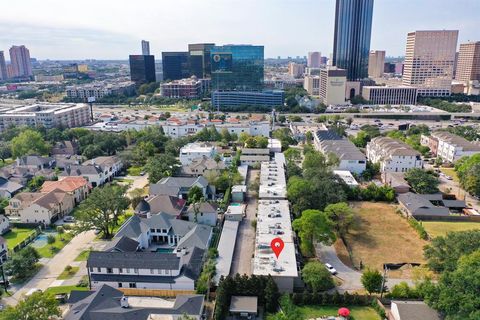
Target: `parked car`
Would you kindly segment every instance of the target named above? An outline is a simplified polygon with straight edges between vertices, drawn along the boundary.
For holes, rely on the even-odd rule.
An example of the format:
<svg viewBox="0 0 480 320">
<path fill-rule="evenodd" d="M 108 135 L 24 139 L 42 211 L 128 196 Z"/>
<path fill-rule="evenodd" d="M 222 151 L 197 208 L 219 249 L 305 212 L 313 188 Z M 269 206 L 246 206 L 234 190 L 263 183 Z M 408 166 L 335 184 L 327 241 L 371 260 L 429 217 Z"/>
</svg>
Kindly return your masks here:
<svg viewBox="0 0 480 320">
<path fill-rule="evenodd" d="M 67 223 L 71 223 L 75 222 L 75 218 L 72 216 L 65 216 L 63 219 L 64 222 Z"/>
<path fill-rule="evenodd" d="M 329 263 L 325 263 L 325 265 L 327 269 L 332 275 L 336 275 L 338 273 L 336 269 L 331 265 Z"/>
</svg>

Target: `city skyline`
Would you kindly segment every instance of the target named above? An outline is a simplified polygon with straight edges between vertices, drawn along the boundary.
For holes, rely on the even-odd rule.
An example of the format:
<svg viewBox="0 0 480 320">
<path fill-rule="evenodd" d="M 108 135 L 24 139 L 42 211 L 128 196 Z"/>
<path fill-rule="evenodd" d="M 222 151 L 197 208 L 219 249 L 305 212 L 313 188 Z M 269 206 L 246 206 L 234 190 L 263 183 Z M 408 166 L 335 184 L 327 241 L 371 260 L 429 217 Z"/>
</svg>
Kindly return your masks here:
<svg viewBox="0 0 480 320">
<path fill-rule="evenodd" d="M 167 0 L 160 3 L 150 3 L 136 7 L 118 6 L 118 2 L 108 1 L 96 2 L 85 0 L 85 7 L 95 6 L 95 10 L 88 10 L 88 14 L 79 14 L 71 9 L 68 3 L 52 0 L 39 4 L 31 0 L 8 4 L 0 13 L 0 50 L 6 51 L 13 45 L 24 45 L 30 49 L 32 57 L 40 59 L 118 59 L 125 60 L 128 54 L 140 54 L 139 42 L 142 38 L 150 40 L 151 54 L 161 57 L 161 51 L 182 51 L 187 43 L 210 42 L 220 45 L 231 43 L 240 44 L 247 43 L 265 46 L 265 58 L 305 56 L 310 51 L 320 51 L 327 57 L 333 50 L 333 37 L 335 10 L 335 0 L 322 0 L 280 1 L 266 0 L 259 3 L 252 0 L 242 1 L 234 0 L 230 1 L 210 0 L 206 3 L 189 0 L 178 2 Z M 387 56 L 400 56 L 405 54 L 407 33 L 417 30 L 435 30 L 450 29 L 459 30 L 459 43 L 480 40 L 480 33 L 474 12 L 480 12 L 480 2 L 475 0 L 460 0 L 455 2 L 444 0 L 428 0 L 416 1 L 414 11 L 410 1 L 375 0 L 373 16 L 371 50 L 386 50 Z M 199 19 L 206 15 L 209 19 Z M 144 10 L 147 4 L 150 10 Z"/>
</svg>

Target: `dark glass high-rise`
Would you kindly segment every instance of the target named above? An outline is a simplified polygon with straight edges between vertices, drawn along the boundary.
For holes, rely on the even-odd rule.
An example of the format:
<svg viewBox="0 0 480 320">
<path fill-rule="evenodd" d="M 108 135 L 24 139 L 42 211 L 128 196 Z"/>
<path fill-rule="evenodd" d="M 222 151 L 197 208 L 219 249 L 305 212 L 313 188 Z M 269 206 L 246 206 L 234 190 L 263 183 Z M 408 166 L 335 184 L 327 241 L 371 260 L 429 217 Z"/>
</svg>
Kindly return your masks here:
<svg viewBox="0 0 480 320">
<path fill-rule="evenodd" d="M 260 91 L 263 89 L 264 71 L 264 46 L 242 45 L 225 45 L 223 46 L 214 46 L 211 50 L 211 78 L 212 76 L 211 86 L 212 90 Z"/>
<path fill-rule="evenodd" d="M 336 7 L 333 56 L 333 65 L 347 70 L 347 80 L 352 81 L 357 81 L 368 77 L 368 63 L 370 46 L 374 0 L 336 0 Z"/>
<path fill-rule="evenodd" d="M 162 52 L 163 80 L 176 80 L 180 79 L 189 78 L 191 74 L 189 63 L 189 52 Z"/>
<path fill-rule="evenodd" d="M 130 55 L 129 58 L 130 65 L 131 81 L 132 81 L 139 85 L 146 83 L 154 82 L 156 81 L 155 66 L 155 59 L 153 55 Z"/>
</svg>

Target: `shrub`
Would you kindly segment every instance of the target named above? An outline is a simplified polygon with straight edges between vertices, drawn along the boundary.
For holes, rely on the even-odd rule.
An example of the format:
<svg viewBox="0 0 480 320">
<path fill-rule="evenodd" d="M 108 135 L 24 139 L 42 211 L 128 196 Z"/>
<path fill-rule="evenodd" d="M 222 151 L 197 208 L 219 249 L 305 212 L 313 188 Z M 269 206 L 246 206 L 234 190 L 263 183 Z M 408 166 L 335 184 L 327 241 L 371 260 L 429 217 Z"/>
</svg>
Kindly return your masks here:
<svg viewBox="0 0 480 320">
<path fill-rule="evenodd" d="M 60 226 L 59 225 L 56 229 L 58 233 L 59 234 L 63 234 L 65 231 L 64 227 Z"/>
<path fill-rule="evenodd" d="M 409 220 L 408 218 L 408 223 L 409 223 L 411 227 L 415 229 L 419 235 L 421 239 L 426 240 L 430 239 L 429 238 L 429 236 L 422 224 L 415 219 L 414 218 L 410 218 Z"/>
<path fill-rule="evenodd" d="M 65 268 L 65 272 L 66 270 L 69 274 L 73 268 L 71 265 L 67 265 Z"/>
<path fill-rule="evenodd" d="M 56 239 L 55 240 L 55 236 L 51 235 L 48 235 L 47 238 L 47 242 L 48 244 L 52 244 L 55 243 Z"/>
</svg>

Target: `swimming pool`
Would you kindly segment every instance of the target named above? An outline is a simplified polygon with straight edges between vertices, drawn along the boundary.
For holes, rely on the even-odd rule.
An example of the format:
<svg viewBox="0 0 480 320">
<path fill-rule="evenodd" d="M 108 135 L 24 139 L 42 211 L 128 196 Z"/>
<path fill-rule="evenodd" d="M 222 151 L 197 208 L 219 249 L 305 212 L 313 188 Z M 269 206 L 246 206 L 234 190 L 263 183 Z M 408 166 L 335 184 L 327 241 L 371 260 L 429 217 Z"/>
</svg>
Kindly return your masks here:
<svg viewBox="0 0 480 320">
<path fill-rule="evenodd" d="M 36 248 L 41 248 L 47 245 L 48 244 L 48 240 L 47 239 L 49 235 L 57 236 L 57 232 L 46 232 L 48 233 L 43 233 L 39 234 L 31 244 L 31 246 L 32 246 Z"/>
<path fill-rule="evenodd" d="M 173 249 L 167 248 L 158 248 L 157 247 L 156 252 L 163 253 L 172 253 L 173 251 Z"/>
</svg>

